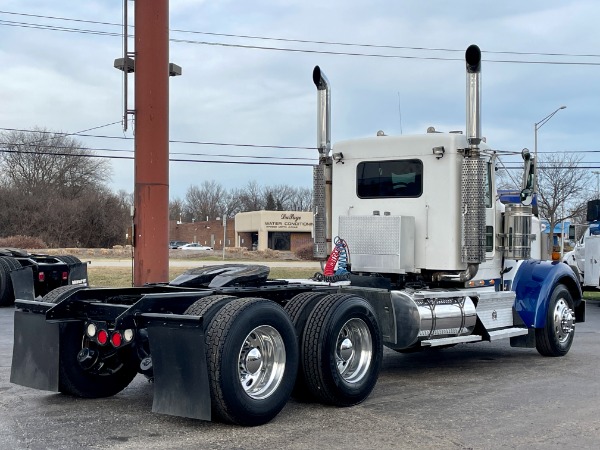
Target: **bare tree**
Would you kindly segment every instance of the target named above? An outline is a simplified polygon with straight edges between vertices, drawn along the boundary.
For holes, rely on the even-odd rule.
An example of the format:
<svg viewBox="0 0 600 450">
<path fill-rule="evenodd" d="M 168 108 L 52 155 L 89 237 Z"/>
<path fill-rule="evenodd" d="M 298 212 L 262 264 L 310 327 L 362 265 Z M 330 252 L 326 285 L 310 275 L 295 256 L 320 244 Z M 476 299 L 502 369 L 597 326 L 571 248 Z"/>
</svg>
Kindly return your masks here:
<svg viewBox="0 0 600 450">
<path fill-rule="evenodd" d="M 107 246 L 124 243 L 126 229 L 129 223 L 130 208 L 132 197 L 124 191 L 114 195 L 106 186 L 111 169 L 106 160 L 95 158 L 91 150 L 83 148 L 79 142 L 63 134 L 37 129 L 32 132 L 11 132 L 0 134 L 0 170 L 3 175 L 0 190 L 0 236 L 25 235 L 40 238 L 51 246 Z"/>
<path fill-rule="evenodd" d="M 591 197 L 589 189 L 591 182 L 591 175 L 588 171 L 580 169 L 579 164 L 582 158 L 574 154 L 565 153 L 557 155 L 549 155 L 540 160 L 538 167 L 538 175 L 539 189 L 538 202 L 541 216 L 549 222 L 551 232 L 553 232 L 555 225 L 576 216 L 582 200 Z"/>
<path fill-rule="evenodd" d="M 99 185 L 105 185 L 110 176 L 110 167 L 106 160 L 92 157 L 93 152 L 83 147 L 81 143 L 73 138 L 61 133 L 50 132 L 44 129 L 37 129 L 31 132 L 13 131 L 0 134 L 1 146 L 4 150 L 0 154 L 0 167 L 5 177 L 5 183 L 23 192 L 38 195 L 59 195 L 63 198 L 75 198 L 85 189 L 95 189 Z"/>
<path fill-rule="evenodd" d="M 213 219 L 217 217 L 221 217 L 226 208 L 227 193 L 221 184 L 213 180 L 214 181 L 205 181 L 199 186 L 190 186 L 186 194 L 185 205 L 186 203 L 186 212 L 192 215 L 192 218 L 199 220 L 205 220 L 206 217 Z"/>
<path fill-rule="evenodd" d="M 169 202 L 169 220 L 175 220 L 179 221 L 183 220 L 183 216 L 185 208 L 185 204 L 183 200 L 179 198 L 175 198 Z"/>
<path fill-rule="evenodd" d="M 262 188 L 260 186 L 256 181 L 251 181 L 243 188 L 234 190 L 231 194 L 237 207 L 235 208 L 236 212 L 257 211 L 264 209 L 266 204 Z"/>
</svg>

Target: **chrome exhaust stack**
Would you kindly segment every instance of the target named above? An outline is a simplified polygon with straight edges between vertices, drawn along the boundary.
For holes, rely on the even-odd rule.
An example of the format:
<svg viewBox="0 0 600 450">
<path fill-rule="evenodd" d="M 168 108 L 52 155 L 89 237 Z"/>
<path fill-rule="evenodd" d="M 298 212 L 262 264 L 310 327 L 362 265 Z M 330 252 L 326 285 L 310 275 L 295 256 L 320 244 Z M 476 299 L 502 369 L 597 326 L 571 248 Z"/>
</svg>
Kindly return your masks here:
<svg viewBox="0 0 600 450">
<path fill-rule="evenodd" d="M 331 149 L 331 129 L 330 125 L 331 121 L 331 92 L 329 83 L 325 75 L 321 70 L 319 66 L 315 66 L 313 73 L 313 81 L 318 91 L 317 131 L 317 145 L 320 157 L 321 158 L 328 157 Z"/>
<path fill-rule="evenodd" d="M 481 51 L 477 45 L 470 45 L 465 52 L 465 58 L 467 77 L 467 102 L 466 107 L 467 139 L 472 149 L 477 149 L 481 141 L 481 120 L 480 116 L 481 106 L 481 85 L 480 81 L 481 67 Z"/>
<path fill-rule="evenodd" d="M 465 149 L 462 165 L 461 183 L 462 217 L 461 261 L 467 264 L 466 270 L 457 274 L 450 274 L 442 272 L 435 273 L 433 277 L 434 281 L 450 281 L 463 282 L 471 280 L 478 273 L 479 264 L 485 261 L 485 211 L 485 201 L 484 194 L 485 190 L 487 169 L 485 160 L 480 157 L 479 145 L 482 141 L 481 132 L 481 88 L 480 83 L 481 61 L 481 52 L 478 46 L 472 45 L 466 49 L 465 56 L 467 79 L 466 123 L 469 148 Z"/>
<path fill-rule="evenodd" d="M 331 92 L 329 82 L 319 66 L 315 66 L 313 73 L 313 81 L 317 89 L 318 96 L 317 125 L 317 147 L 319 154 L 319 164 L 313 168 L 313 236 L 314 240 L 313 255 L 316 259 L 326 260 L 331 250 L 331 188 L 332 168 L 330 155 L 331 151 Z"/>
</svg>

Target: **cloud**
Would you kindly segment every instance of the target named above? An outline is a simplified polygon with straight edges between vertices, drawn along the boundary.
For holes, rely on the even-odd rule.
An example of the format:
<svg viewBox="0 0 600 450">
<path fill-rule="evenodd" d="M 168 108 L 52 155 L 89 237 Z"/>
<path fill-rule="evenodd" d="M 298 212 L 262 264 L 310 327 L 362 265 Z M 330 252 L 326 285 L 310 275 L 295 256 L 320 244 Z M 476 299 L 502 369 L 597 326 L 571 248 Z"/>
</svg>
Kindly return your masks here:
<svg viewBox="0 0 600 450">
<path fill-rule="evenodd" d="M 312 67 L 319 63 L 333 85 L 333 141 L 373 135 L 381 128 L 388 134 L 424 132 L 428 125 L 443 130 L 464 129 L 465 83 L 463 52 L 470 43 L 477 43 L 483 50 L 483 131 L 494 148 L 513 150 L 533 146 L 533 123 L 563 104 L 569 106 L 539 132 L 539 145 L 546 150 L 594 150 L 597 142 L 591 137 L 597 121 L 600 98 L 596 77 L 598 66 L 502 63 L 493 60 L 513 61 L 600 62 L 600 57 L 520 55 L 513 52 L 593 54 L 600 37 L 594 18 L 600 15 L 600 3 L 589 1 L 564 2 L 556 0 L 518 4 L 437 0 L 427 2 L 374 0 L 369 2 L 269 0 L 251 2 L 170 0 L 170 27 L 174 29 L 240 35 L 424 48 L 417 50 L 313 44 L 171 32 L 171 38 L 245 46 L 458 59 L 452 61 L 369 57 L 242 48 L 190 43 L 170 43 L 170 60 L 183 67 L 183 76 L 170 79 L 170 139 L 289 146 L 314 146 L 316 142 L 316 91 L 311 80 Z M 6 62 L 0 74 L 0 122 L 4 127 L 30 128 L 34 125 L 72 132 L 121 120 L 122 110 L 122 75 L 112 67 L 112 61 L 122 53 L 119 37 L 33 29 L 0 24 L 0 58 Z M 286 183 L 309 187 L 312 181 L 311 169 L 241 165 L 172 162 L 170 166 L 171 196 L 183 196 L 190 185 L 214 179 L 229 187 L 239 187 L 254 179 L 263 184 Z M 5 11 L 116 23 L 122 23 L 121 2 L 89 1 L 84 3 L 5 0 Z M 171 144 L 171 154 L 187 152 L 239 155 L 301 157 L 316 158 L 316 151 Z M 0 19 L 118 33 L 120 27 L 1 14 Z M 133 191 L 133 163 L 113 160 L 113 188 Z M 133 150 L 133 141 L 81 138 L 89 147 Z M 124 136 L 119 125 L 96 131 L 98 135 Z M 453 51 L 432 51 L 425 48 L 457 49 Z"/>
</svg>

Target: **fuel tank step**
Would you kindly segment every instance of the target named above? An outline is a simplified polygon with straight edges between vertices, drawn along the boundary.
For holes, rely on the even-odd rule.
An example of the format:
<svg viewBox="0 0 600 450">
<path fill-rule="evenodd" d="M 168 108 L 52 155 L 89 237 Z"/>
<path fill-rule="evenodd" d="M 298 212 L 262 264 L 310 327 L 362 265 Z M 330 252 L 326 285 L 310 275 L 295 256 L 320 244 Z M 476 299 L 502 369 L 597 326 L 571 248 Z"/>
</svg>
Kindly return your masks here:
<svg viewBox="0 0 600 450">
<path fill-rule="evenodd" d="M 421 341 L 421 345 L 424 346 L 433 347 L 447 345 L 462 343 L 482 341 L 482 335 L 469 335 L 467 336 L 461 336 L 442 338 L 438 339 L 426 340 Z"/>
</svg>

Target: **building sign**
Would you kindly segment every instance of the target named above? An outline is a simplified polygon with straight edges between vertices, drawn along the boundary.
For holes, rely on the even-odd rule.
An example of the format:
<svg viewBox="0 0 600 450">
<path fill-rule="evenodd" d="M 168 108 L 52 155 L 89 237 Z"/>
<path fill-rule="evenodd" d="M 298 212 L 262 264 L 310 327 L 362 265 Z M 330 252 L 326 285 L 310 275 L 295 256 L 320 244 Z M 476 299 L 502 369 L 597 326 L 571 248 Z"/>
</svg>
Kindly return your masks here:
<svg viewBox="0 0 600 450">
<path fill-rule="evenodd" d="M 281 213 L 279 218 L 276 220 L 266 220 L 264 223 L 264 227 L 267 229 L 284 229 L 293 230 L 301 228 L 312 227 L 313 224 L 312 219 L 312 214 L 306 216 L 310 217 L 304 217 L 297 213 L 291 213 L 287 212 L 285 213 Z"/>
</svg>

